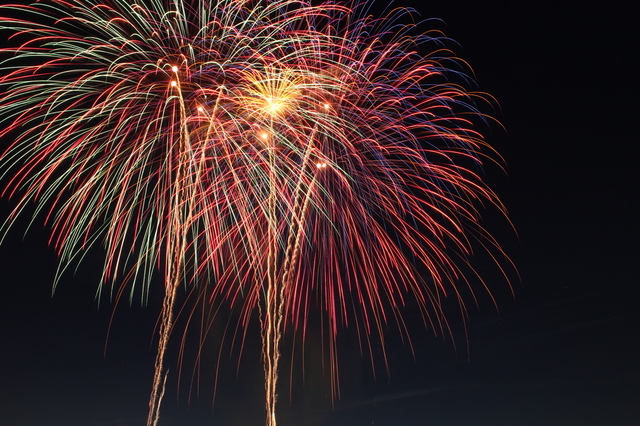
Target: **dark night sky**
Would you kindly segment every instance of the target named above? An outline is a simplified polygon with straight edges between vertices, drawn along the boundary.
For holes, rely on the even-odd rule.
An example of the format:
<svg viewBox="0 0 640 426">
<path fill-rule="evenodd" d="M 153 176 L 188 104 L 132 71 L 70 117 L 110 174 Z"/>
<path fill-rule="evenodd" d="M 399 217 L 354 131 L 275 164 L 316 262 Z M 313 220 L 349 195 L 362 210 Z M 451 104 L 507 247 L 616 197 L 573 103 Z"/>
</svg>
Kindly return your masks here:
<svg viewBox="0 0 640 426">
<path fill-rule="evenodd" d="M 636 166 L 638 84 L 636 78 L 637 24 L 629 2 L 451 1 L 417 4 L 423 17 L 441 17 L 446 33 L 461 44 L 458 53 L 474 67 L 480 89 L 497 97 L 502 110 L 495 112 L 508 131 L 495 130 L 487 136 L 508 162 L 508 176 L 490 169 L 488 178 L 507 206 L 518 233 L 516 238 L 503 221 L 486 219 L 518 266 L 522 282 L 515 281 L 515 300 L 496 274 L 487 276 L 499 299 L 499 313 L 489 303 L 470 313 L 467 346 L 463 331 L 456 332 L 457 354 L 450 341 L 425 333 L 415 335 L 415 361 L 408 348 L 391 339 L 389 349 L 391 374 L 372 377 L 367 362 L 356 355 L 345 355 L 342 365 L 343 392 L 333 409 L 319 373 L 311 368 L 305 393 L 296 392 L 291 403 L 284 386 L 279 407 L 281 426 L 512 425 L 640 425 L 640 317 L 636 308 L 640 295 L 637 267 L 638 207 Z M 150 342 L 159 307 L 156 299 L 147 308 L 122 306 L 116 310 L 106 353 L 104 349 L 113 306 L 105 302 L 98 311 L 94 294 L 100 271 L 99 254 L 90 258 L 75 276 L 67 274 L 53 299 L 50 294 L 57 261 L 39 224 L 22 240 L 26 217 L 0 248 L 2 296 L 0 302 L 0 424 L 12 426 L 124 426 L 144 424 L 154 356 Z M 212 415 L 211 410 L 211 371 L 204 371 L 201 399 L 187 403 L 188 379 L 177 399 L 175 382 L 169 384 L 160 425 L 263 425 L 263 402 L 258 330 L 252 330 L 237 376 L 236 361 L 227 360 Z M 10 203 L 3 199 L 0 210 L 4 218 Z M 170 365 L 175 380 L 175 363 Z"/>
</svg>

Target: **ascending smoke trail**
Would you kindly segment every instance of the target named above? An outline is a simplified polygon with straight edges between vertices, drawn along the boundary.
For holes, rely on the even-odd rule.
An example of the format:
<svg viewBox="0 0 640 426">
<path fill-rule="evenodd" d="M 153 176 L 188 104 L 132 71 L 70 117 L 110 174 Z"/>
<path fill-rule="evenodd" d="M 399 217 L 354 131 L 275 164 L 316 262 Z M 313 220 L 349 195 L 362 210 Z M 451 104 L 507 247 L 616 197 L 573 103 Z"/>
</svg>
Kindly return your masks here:
<svg viewBox="0 0 640 426">
<path fill-rule="evenodd" d="M 267 287 L 262 304 L 258 304 L 261 322 L 263 353 L 263 361 L 265 373 L 266 408 L 267 415 L 266 426 L 276 426 L 276 413 L 277 391 L 279 362 L 281 357 L 281 342 L 284 331 L 284 312 L 287 289 L 291 284 L 289 280 L 295 272 L 303 236 L 303 231 L 311 194 L 315 186 L 315 176 L 306 189 L 302 194 L 302 181 L 298 181 L 295 190 L 296 195 L 292 211 L 293 219 L 289 224 L 288 235 L 283 258 L 282 275 L 277 274 L 278 265 L 277 260 L 278 251 L 277 240 L 274 236 L 276 226 L 270 227 L 269 238 L 270 242 L 269 255 L 267 263 L 269 270 Z M 269 202 L 270 212 L 274 225 L 277 224 L 275 208 L 276 193 L 272 193 Z M 303 164 L 309 165 L 309 151 L 303 159 Z M 277 188 L 274 175 L 272 177 L 271 188 Z M 316 168 L 322 168 L 324 164 L 318 163 Z M 271 164 L 275 163 L 272 158 Z"/>
<path fill-rule="evenodd" d="M 101 244 L 106 255 L 98 296 L 148 300 L 153 274 L 160 270 L 165 287 L 148 425 L 157 424 L 166 380 L 165 353 L 175 322 L 175 306 L 178 296 L 187 292 L 213 312 L 225 302 L 238 312 L 243 330 L 257 313 L 262 329 L 267 425 L 274 426 L 282 336 L 293 329 L 305 339 L 310 318 L 319 314 L 322 336 L 329 336 L 328 352 L 332 391 L 338 394 L 336 336 L 342 326 L 357 327 L 364 351 L 371 352 L 372 340 L 384 343 L 385 329 L 394 328 L 408 338 L 402 309 L 414 304 L 426 326 L 443 335 L 450 332 L 440 304 L 447 296 L 456 300 L 464 317 L 467 298 L 475 298 L 475 283 L 490 295 L 487 287 L 469 266 L 474 246 L 485 250 L 496 259 L 503 254 L 497 243 L 480 225 L 480 209 L 488 203 L 505 210 L 480 176 L 484 162 L 496 156 L 475 128 L 483 118 L 473 105 L 484 97 L 466 90 L 465 64 L 445 48 L 447 41 L 439 32 L 414 35 L 411 12 L 399 8 L 379 20 L 369 17 L 366 3 L 324 3 L 315 7 L 304 1 L 183 1 L 45 0 L 28 7 L 7 5 L 0 8 L 0 33 L 11 37 L 0 51 L 0 136 L 16 138 L 0 159 L 0 176 L 5 184 L 3 194 L 19 200 L 4 229 L 33 202 L 52 230 L 51 243 L 61 258 L 60 274 L 82 259 L 85 250 Z"/>
<path fill-rule="evenodd" d="M 175 144 L 177 163 L 173 168 L 177 171 L 171 186 L 173 191 L 171 195 L 169 232 L 166 255 L 168 271 L 165 275 L 165 294 L 161 314 L 158 348 L 156 356 L 154 375 L 147 422 L 147 426 L 156 426 L 159 420 L 161 400 L 163 398 L 167 375 L 164 371 L 164 358 L 173 326 L 176 294 L 185 273 L 184 256 L 187 250 L 188 240 L 187 230 L 193 219 L 194 200 L 198 197 L 194 190 L 202 173 L 202 166 L 197 166 L 193 175 L 189 175 L 189 167 L 194 154 L 191 144 L 190 134 L 186 125 L 188 120 L 184 98 L 182 95 L 179 66 L 175 65 L 171 67 L 175 75 L 170 84 L 174 89 L 175 95 L 179 108 L 179 127 L 181 131 L 177 134 L 178 140 Z"/>
</svg>

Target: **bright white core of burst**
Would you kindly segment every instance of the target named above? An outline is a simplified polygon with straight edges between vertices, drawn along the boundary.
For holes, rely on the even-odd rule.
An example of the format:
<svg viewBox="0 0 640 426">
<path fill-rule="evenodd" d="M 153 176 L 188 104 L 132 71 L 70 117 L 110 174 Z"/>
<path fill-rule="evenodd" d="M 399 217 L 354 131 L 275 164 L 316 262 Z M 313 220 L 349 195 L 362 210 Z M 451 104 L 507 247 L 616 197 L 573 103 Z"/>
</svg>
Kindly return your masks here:
<svg viewBox="0 0 640 426">
<path fill-rule="evenodd" d="M 268 108 L 269 112 L 273 114 L 277 113 L 277 111 L 281 109 L 282 105 L 278 102 L 274 102 L 271 98 L 267 98 Z"/>
</svg>

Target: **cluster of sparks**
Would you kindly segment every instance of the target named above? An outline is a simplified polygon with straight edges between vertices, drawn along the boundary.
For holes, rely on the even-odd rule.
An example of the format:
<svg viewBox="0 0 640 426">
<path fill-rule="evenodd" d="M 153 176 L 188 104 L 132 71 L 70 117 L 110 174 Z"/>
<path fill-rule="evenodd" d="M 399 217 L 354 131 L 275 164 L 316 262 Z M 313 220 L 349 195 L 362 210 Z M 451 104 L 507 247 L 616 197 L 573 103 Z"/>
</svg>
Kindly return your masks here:
<svg viewBox="0 0 640 426">
<path fill-rule="evenodd" d="M 238 310 L 242 327 L 257 313 L 261 322 L 267 396 L 267 425 L 275 425 L 276 386 L 282 333 L 291 328 L 305 334 L 311 313 L 320 311 L 327 334 L 334 337 L 342 326 L 356 326 L 367 343 L 371 334 L 383 338 L 386 323 L 394 323 L 404 332 L 401 310 L 409 298 L 418 306 L 428 326 L 447 332 L 440 301 L 447 296 L 455 297 L 465 309 L 458 283 L 467 283 L 458 264 L 468 259 L 474 238 L 482 240 L 490 253 L 501 250 L 479 224 L 478 208 L 484 201 L 503 207 L 478 174 L 486 155 L 494 154 L 474 129 L 474 95 L 446 79 L 447 73 L 465 81 L 452 67 L 461 63 L 441 46 L 441 33 L 411 35 L 413 27 L 398 24 L 410 11 L 398 9 L 383 19 L 367 18 L 365 5 L 280 0 L 262 1 L 96 0 L 51 0 L 27 6 L 4 5 L 0 10 L 0 34 L 8 34 L 13 47 L 1 47 L 0 100 L 0 137 L 15 139 L 0 160 L 5 195 L 19 200 L 4 229 L 32 202 L 52 229 L 51 243 L 61 257 L 61 272 L 81 259 L 87 248 L 101 244 L 107 255 L 98 292 L 147 300 L 155 270 L 163 272 L 165 299 L 149 424 L 156 423 L 163 390 L 164 351 L 172 328 L 176 292 L 182 287 L 197 292 L 202 303 L 227 303 Z M 337 347 L 331 342 L 332 382 L 337 386 Z"/>
</svg>

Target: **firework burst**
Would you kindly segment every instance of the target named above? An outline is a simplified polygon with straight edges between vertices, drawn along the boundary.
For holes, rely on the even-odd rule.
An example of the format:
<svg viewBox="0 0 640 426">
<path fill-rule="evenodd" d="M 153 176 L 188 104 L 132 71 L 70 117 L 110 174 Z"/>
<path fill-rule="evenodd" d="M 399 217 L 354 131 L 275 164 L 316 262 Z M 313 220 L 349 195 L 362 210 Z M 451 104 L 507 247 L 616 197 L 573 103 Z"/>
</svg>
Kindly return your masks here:
<svg viewBox="0 0 640 426">
<path fill-rule="evenodd" d="M 3 194 L 18 200 L 5 228 L 32 202 L 45 214 L 63 271 L 93 245 L 101 245 L 107 255 L 98 292 L 148 299 L 153 273 L 161 271 L 166 288 L 148 425 L 157 423 L 164 385 L 164 353 L 174 322 L 174 303 L 181 284 L 208 307 L 225 302 L 238 309 L 243 328 L 256 313 L 261 322 L 267 398 L 267 425 L 275 425 L 276 388 L 282 333 L 291 328 L 305 333 L 311 312 L 320 311 L 329 339 L 333 390 L 337 392 L 337 350 L 333 340 L 342 326 L 356 326 L 366 343 L 373 334 L 383 340 L 385 324 L 395 323 L 402 334 L 406 330 L 400 309 L 411 299 L 419 308 L 428 326 L 447 333 L 440 300 L 453 296 L 465 310 L 459 284 L 470 285 L 458 264 L 467 265 L 473 240 L 481 240 L 490 253 L 502 253 L 497 244 L 480 226 L 478 207 L 487 202 L 504 209 L 478 174 L 485 160 L 496 156 L 474 127 L 478 117 L 473 94 L 454 82 L 465 82 L 462 63 L 444 49 L 440 33 L 412 35 L 413 26 L 399 25 L 411 12 L 401 9 L 382 19 L 367 18 L 365 5 L 326 3 L 319 6 L 286 0 L 247 2 L 228 0 L 192 3 L 153 1 L 128 2 L 51 0 L 28 6 L 4 6 L 0 11 L 0 30 L 9 30 L 13 47 L 5 47 L 0 78 L 0 136 L 15 139 L 0 161 L 5 187 Z"/>
</svg>

